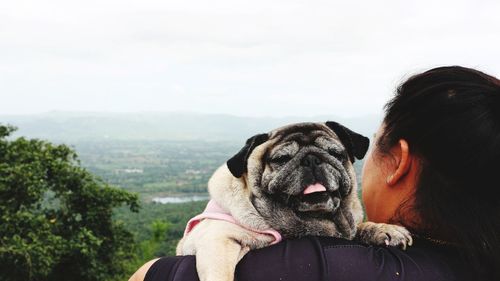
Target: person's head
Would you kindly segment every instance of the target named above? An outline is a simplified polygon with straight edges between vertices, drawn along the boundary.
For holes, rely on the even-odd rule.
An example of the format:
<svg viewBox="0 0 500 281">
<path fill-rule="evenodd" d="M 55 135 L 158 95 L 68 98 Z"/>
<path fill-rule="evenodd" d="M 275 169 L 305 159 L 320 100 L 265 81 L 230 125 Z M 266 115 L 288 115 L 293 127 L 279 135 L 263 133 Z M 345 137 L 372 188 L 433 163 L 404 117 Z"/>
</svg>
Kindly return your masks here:
<svg viewBox="0 0 500 281">
<path fill-rule="evenodd" d="M 417 234 L 443 240 L 460 245 L 473 262 L 500 264 L 500 177 L 495 173 L 500 173 L 500 80 L 479 71 L 456 66 L 436 68 L 411 77 L 397 88 L 396 95 L 385 107 L 386 111 L 382 126 L 377 133 L 373 146 L 365 162 L 362 185 L 364 201 L 368 219 L 377 222 L 399 223 Z"/>
</svg>

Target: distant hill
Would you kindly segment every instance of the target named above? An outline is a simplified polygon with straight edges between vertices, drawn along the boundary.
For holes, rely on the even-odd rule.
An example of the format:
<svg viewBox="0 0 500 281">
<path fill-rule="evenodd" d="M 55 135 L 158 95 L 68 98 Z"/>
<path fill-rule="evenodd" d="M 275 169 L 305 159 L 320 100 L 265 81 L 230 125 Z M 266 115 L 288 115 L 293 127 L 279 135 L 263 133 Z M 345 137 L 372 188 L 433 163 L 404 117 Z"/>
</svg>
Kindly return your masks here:
<svg viewBox="0 0 500 281">
<path fill-rule="evenodd" d="M 0 123 L 13 125 L 19 128 L 15 135 L 40 138 L 55 141 L 74 142 L 92 140 L 195 140 L 222 141 L 241 141 L 257 133 L 266 132 L 277 127 L 291 123 L 311 121 L 323 122 L 329 120 L 337 121 L 356 131 L 371 137 L 378 126 L 381 118 L 376 115 L 371 115 L 352 118 L 342 118 L 333 116 L 321 116 L 307 117 L 293 116 L 280 118 L 266 117 L 247 117 L 219 114 L 177 113 L 93 113 L 71 112 L 51 112 L 42 114 L 30 115 L 0 115 Z"/>
</svg>

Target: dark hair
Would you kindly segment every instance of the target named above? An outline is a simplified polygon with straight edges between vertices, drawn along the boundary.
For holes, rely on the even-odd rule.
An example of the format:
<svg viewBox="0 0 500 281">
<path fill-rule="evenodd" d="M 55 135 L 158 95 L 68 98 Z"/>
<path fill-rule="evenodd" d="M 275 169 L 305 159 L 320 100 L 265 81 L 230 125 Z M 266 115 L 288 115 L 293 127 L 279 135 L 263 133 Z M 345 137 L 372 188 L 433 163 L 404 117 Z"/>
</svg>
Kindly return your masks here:
<svg viewBox="0 0 500 281">
<path fill-rule="evenodd" d="M 500 281 L 500 209 L 500 99 L 500 80 L 476 70 L 457 66 L 436 68 L 411 77 L 397 88 L 396 96 L 385 106 L 384 130 L 377 144 L 378 150 L 384 153 L 401 139 L 405 139 L 409 144 L 410 150 L 420 159 L 419 176 L 413 200 L 400 206 L 399 212 L 403 213 L 410 207 L 419 217 L 419 228 L 415 228 L 416 222 L 397 221 L 418 234 L 448 241 L 459 246 L 464 256 L 479 273 Z"/>
</svg>

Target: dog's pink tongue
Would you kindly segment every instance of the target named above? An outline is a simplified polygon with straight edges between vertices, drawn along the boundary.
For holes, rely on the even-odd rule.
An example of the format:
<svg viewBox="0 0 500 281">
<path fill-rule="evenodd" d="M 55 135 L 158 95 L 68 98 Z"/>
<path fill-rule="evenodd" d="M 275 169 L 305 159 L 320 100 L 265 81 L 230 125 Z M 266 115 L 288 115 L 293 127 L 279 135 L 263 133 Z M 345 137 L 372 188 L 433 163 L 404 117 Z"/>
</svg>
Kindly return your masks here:
<svg viewBox="0 0 500 281">
<path fill-rule="evenodd" d="M 326 191 L 326 189 L 323 185 L 319 183 L 314 183 L 316 184 L 309 185 L 303 192 L 304 195 L 316 192 L 321 192 Z"/>
</svg>

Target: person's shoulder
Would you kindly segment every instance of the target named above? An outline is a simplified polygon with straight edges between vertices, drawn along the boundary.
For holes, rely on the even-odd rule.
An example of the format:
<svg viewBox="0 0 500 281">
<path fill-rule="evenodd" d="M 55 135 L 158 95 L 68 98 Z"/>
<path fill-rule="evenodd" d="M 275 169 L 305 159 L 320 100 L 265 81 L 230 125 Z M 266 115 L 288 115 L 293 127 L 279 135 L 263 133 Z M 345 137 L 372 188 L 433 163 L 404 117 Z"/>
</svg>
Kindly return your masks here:
<svg viewBox="0 0 500 281">
<path fill-rule="evenodd" d="M 405 251 L 394 247 L 376 246 L 368 245 L 349 240 L 327 237 L 304 237 L 299 239 L 290 239 L 271 246 L 249 252 L 237 266 L 236 274 L 237 280 L 286 280 L 290 281 L 315 280 L 418 280 L 474 280 L 467 277 L 467 267 L 460 263 L 458 250 L 416 240 L 413 246 Z M 131 277 L 130 281 L 157 280 L 166 280 L 167 276 L 172 280 L 197 280 L 195 256 L 178 256 L 174 257 L 165 257 L 148 262 L 144 265 Z"/>
<path fill-rule="evenodd" d="M 199 280 L 197 274 L 195 256 L 167 256 L 152 260 L 143 265 L 128 281 L 141 281 L 148 280 L 146 281 L 161 280 Z"/>
<path fill-rule="evenodd" d="M 343 269 L 344 271 L 355 272 L 373 276 L 378 275 L 385 278 L 397 276 L 401 280 L 468 280 L 461 278 L 470 274 L 470 268 L 468 268 L 460 257 L 460 248 L 445 244 L 441 244 L 424 239 L 418 238 L 414 238 L 414 244 L 404 250 L 397 247 L 392 247 L 368 245 L 353 241 L 327 238 L 321 239 L 324 255 L 334 261 L 336 257 L 344 257 L 345 262 L 333 262 L 329 265 L 331 270 L 338 270 Z M 356 272 L 356 268 L 361 269 Z"/>
<path fill-rule="evenodd" d="M 155 259 L 154 259 L 147 262 L 143 265 L 130 277 L 128 281 L 142 281 L 144 280 L 147 273 L 151 267 L 158 259 L 159 258 Z"/>
<path fill-rule="evenodd" d="M 413 246 L 405 250 L 393 247 L 367 245 L 356 241 L 327 237 L 303 237 L 305 238 L 286 240 L 276 245 L 251 252 L 247 254 L 239 265 L 237 273 L 245 280 L 271 280 L 270 277 L 282 278 L 282 280 L 296 280 L 321 279 L 326 276 L 330 280 L 450 280 L 467 280 L 461 278 L 464 267 L 458 259 L 456 250 L 416 240 Z M 273 264 L 272 268 L 268 264 Z"/>
</svg>

